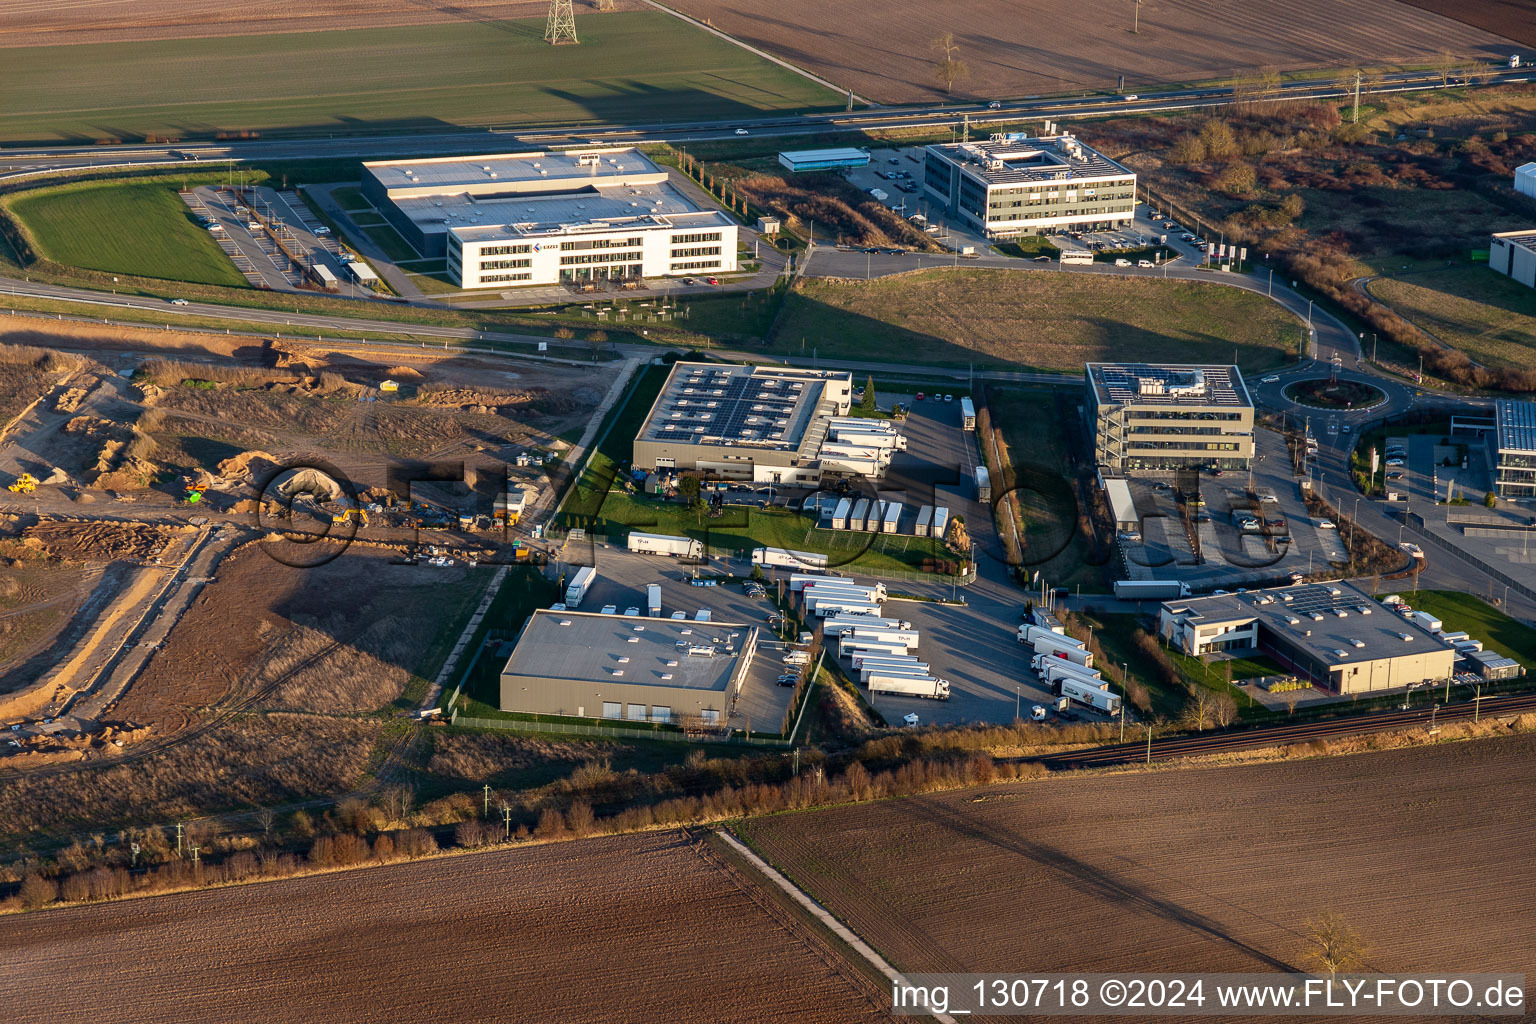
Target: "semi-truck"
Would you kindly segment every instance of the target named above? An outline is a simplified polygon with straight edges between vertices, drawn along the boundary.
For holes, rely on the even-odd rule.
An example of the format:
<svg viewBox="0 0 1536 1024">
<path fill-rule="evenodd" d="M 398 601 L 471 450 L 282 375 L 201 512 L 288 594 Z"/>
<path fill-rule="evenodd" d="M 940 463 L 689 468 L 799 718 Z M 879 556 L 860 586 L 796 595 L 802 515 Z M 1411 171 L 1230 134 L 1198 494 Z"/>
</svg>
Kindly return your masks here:
<svg viewBox="0 0 1536 1024">
<path fill-rule="evenodd" d="M 860 674 L 860 681 L 867 684 L 874 676 L 908 675 L 919 678 L 930 675 L 928 664 L 916 661 L 903 661 L 883 662 L 873 659 L 868 659 L 855 668 Z"/>
<path fill-rule="evenodd" d="M 962 423 L 963 430 L 968 431 L 974 431 L 976 428 L 976 415 L 972 399 L 968 397 L 963 397 L 960 399 Z"/>
<path fill-rule="evenodd" d="M 840 656 L 857 659 L 862 655 L 888 656 L 892 655 L 905 656 L 909 655 L 910 649 L 906 644 L 871 641 L 860 641 L 844 638 L 840 641 L 838 651 Z"/>
<path fill-rule="evenodd" d="M 1051 637 L 1066 642 L 1070 642 L 1081 648 L 1085 646 L 1084 642 L 1065 635 L 1064 627 L 1059 629 L 1037 624 L 1023 624 L 1018 627 L 1017 638 L 1018 643 L 1032 644 L 1037 637 Z"/>
<path fill-rule="evenodd" d="M 862 627 L 853 631 L 851 635 L 856 638 L 873 641 L 904 643 L 915 648 L 919 643 L 919 631 L 912 629 L 886 628 L 873 627 Z"/>
<path fill-rule="evenodd" d="M 653 617 L 662 617 L 661 584 L 649 584 L 647 588 L 647 594 L 648 616 Z"/>
<path fill-rule="evenodd" d="M 1113 583 L 1114 593 L 1117 598 L 1129 600 L 1146 600 L 1155 599 L 1162 600 L 1182 598 L 1190 596 L 1190 589 L 1187 583 L 1174 580 L 1120 580 Z"/>
<path fill-rule="evenodd" d="M 1032 643 L 1036 655 L 1043 655 L 1069 661 L 1089 668 L 1093 668 L 1093 655 L 1081 645 L 1081 641 L 1051 633 L 1046 633 L 1035 637 Z"/>
<path fill-rule="evenodd" d="M 1046 656 L 1037 656 L 1032 665 L 1040 681 L 1054 692 L 1059 691 L 1061 679 L 1069 678 L 1093 685 L 1106 685 L 1098 671 L 1067 661 Z"/>
<path fill-rule="evenodd" d="M 1061 694 L 1076 702 L 1111 715 L 1117 715 L 1121 709 L 1121 697 L 1104 689 L 1096 687 L 1088 683 L 1071 679 L 1062 679 L 1061 684 Z"/>
<path fill-rule="evenodd" d="M 849 658 L 856 668 L 866 659 L 882 660 L 887 659 L 896 659 L 904 661 L 915 660 L 917 656 L 900 647 L 892 649 L 881 647 L 868 648 L 856 646 L 847 646 L 840 653 Z"/>
<path fill-rule="evenodd" d="M 628 537 L 628 550 L 633 553 L 643 553 L 660 554 L 680 558 L 698 559 L 702 557 L 702 542 L 691 538 L 635 532 L 631 532 Z"/>
<path fill-rule="evenodd" d="M 567 588 L 564 602 L 569 609 L 575 609 L 579 606 L 596 578 L 596 572 L 594 567 L 586 566 L 577 570 Z"/>
<path fill-rule="evenodd" d="M 765 547 L 754 549 L 752 557 L 753 564 L 764 566 L 773 566 L 796 569 L 826 569 L 829 557 L 825 554 L 805 552 L 779 548 Z"/>
<path fill-rule="evenodd" d="M 842 614 L 860 614 L 879 615 L 880 607 L 877 603 L 864 601 L 854 595 L 842 595 L 807 599 L 806 606 L 810 613 L 821 618 Z"/>
<path fill-rule="evenodd" d="M 985 466 L 976 466 L 975 471 L 975 480 L 977 492 L 977 499 L 982 502 L 990 502 L 992 498 L 990 476 Z"/>
<path fill-rule="evenodd" d="M 841 578 L 821 576 L 798 576 L 791 576 L 790 588 L 792 592 L 803 592 L 808 595 L 857 594 L 872 602 L 884 602 L 887 598 L 887 591 L 885 585 L 878 583 L 864 584 Z"/>
<path fill-rule="evenodd" d="M 881 693 L 941 700 L 948 700 L 950 696 L 950 685 L 948 680 L 931 677 L 915 677 L 894 675 L 874 674 L 866 681 L 871 694 Z"/>
<path fill-rule="evenodd" d="M 823 624 L 823 634 L 830 636 L 839 636 L 858 629 L 875 628 L 888 628 L 911 629 L 911 623 L 903 620 L 878 616 L 854 615 L 828 617 Z"/>
</svg>

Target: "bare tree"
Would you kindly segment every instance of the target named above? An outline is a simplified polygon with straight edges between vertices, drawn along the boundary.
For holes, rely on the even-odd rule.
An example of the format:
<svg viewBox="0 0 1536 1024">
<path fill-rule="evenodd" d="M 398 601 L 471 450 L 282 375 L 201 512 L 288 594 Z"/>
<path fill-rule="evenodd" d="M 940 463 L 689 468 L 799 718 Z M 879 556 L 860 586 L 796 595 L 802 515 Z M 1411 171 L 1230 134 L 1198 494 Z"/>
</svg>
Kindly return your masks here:
<svg viewBox="0 0 1536 1024">
<path fill-rule="evenodd" d="M 270 807 L 260 807 L 256 814 L 256 820 L 261 827 L 264 839 L 269 839 L 276 822 L 276 811 Z"/>
<path fill-rule="evenodd" d="M 953 84 L 958 80 L 968 76 L 969 69 L 965 62 L 958 57 L 959 48 L 955 41 L 952 32 L 946 32 L 931 43 L 932 49 L 938 55 L 934 67 L 935 77 L 944 84 L 947 93 L 952 91 Z"/>
<path fill-rule="evenodd" d="M 1442 50 L 1431 60 L 1431 69 L 1440 80 L 1442 86 L 1448 85 L 1451 79 L 1457 72 L 1460 63 L 1457 57 L 1448 50 Z"/>
<path fill-rule="evenodd" d="M 1290 689 L 1282 692 L 1281 697 L 1283 701 L 1286 705 L 1290 714 L 1293 714 L 1304 692 L 1299 689 Z"/>
<path fill-rule="evenodd" d="M 1331 976 L 1352 970 L 1362 965 L 1369 951 L 1359 934 L 1335 912 L 1327 911 L 1319 918 L 1306 924 L 1309 943 L 1307 955 L 1310 960 Z"/>
<path fill-rule="evenodd" d="M 1188 696 L 1184 706 L 1182 717 L 1184 725 L 1197 731 L 1202 731 L 1211 725 L 1215 702 L 1215 694 L 1205 687 L 1197 684 L 1191 684 L 1186 687 Z"/>
<path fill-rule="evenodd" d="M 1217 725 L 1226 730 L 1237 720 L 1239 713 L 1237 702 L 1229 692 L 1217 696 L 1213 706 L 1213 715 Z"/>
</svg>

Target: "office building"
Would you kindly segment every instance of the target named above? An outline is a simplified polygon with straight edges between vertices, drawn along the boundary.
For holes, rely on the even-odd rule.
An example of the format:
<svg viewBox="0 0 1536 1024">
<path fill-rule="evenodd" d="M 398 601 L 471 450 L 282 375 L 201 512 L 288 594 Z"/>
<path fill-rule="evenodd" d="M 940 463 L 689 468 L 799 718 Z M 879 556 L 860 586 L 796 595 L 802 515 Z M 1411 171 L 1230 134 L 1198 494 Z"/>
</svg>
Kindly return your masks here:
<svg viewBox="0 0 1536 1024">
<path fill-rule="evenodd" d="M 737 270 L 738 226 L 723 211 L 702 208 L 669 181 L 666 172 L 633 148 L 592 150 L 367 162 L 363 166 L 362 193 L 422 257 L 441 257 L 449 276 L 463 288 L 493 288 L 724 273 Z"/>
<path fill-rule="evenodd" d="M 778 156 L 779 163 L 789 171 L 796 172 L 864 167 L 870 163 L 870 156 L 867 150 L 852 147 L 780 152 Z"/>
<path fill-rule="evenodd" d="M 1106 471 L 1121 475 L 1139 472 L 1167 472 L 1192 468 L 1247 469 L 1254 455 L 1254 406 L 1236 365 L 1138 364 L 1091 363 L 1087 365 L 1087 417 L 1094 439 L 1096 463 Z"/>
<path fill-rule="evenodd" d="M 829 434 L 831 418 L 848 414 L 852 402 L 852 374 L 844 371 L 821 371 L 786 367 L 677 362 L 634 440 L 633 467 L 645 470 L 695 470 L 727 479 L 815 487 L 826 470 L 821 449 Z M 878 452 L 867 466 L 859 465 L 839 446 L 836 472 L 877 472 Z"/>
<path fill-rule="evenodd" d="M 1452 674 L 1457 652 L 1450 643 L 1428 631 L 1416 621 L 1394 612 L 1347 582 L 1334 582 L 1170 601 L 1161 606 L 1159 629 L 1162 637 L 1186 655 L 1264 653 L 1315 686 L 1343 694 L 1366 693 L 1444 680 Z"/>
<path fill-rule="evenodd" d="M 755 625 L 538 609 L 530 616 L 500 676 L 500 708 L 505 711 L 644 722 L 684 724 L 688 719 L 703 725 L 724 724 L 752 669 L 760 632 Z M 769 677 L 776 672 L 773 662 L 764 659 L 759 673 Z"/>
<path fill-rule="evenodd" d="M 1136 173 L 1088 148 L 1070 134 L 1033 138 L 1018 132 L 994 136 L 990 141 L 926 146 L 923 181 L 925 197 L 942 204 L 950 214 L 990 238 L 1001 239 L 1060 232 L 1110 229 L 1130 224 L 1135 214 Z"/>
<path fill-rule="evenodd" d="M 1495 401 L 1495 428 L 1490 440 L 1494 462 L 1495 493 L 1501 498 L 1526 499 L 1536 497 L 1536 402 L 1501 399 Z"/>
</svg>

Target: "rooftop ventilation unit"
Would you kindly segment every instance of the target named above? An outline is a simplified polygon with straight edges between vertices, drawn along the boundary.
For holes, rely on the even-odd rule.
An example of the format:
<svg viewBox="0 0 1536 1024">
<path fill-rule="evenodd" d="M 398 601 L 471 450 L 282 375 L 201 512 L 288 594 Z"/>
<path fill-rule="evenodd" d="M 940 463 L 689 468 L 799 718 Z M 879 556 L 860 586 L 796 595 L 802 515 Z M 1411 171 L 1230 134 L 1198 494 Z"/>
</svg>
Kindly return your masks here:
<svg viewBox="0 0 1536 1024">
<path fill-rule="evenodd" d="M 1413 635 L 1408 633 L 1398 633 L 1397 635 L 1405 642 L 1411 643 L 1414 639 Z"/>
<path fill-rule="evenodd" d="M 559 625 L 563 627 L 567 627 L 572 624 L 571 620 L 567 619 L 559 620 Z"/>
<path fill-rule="evenodd" d="M 618 663 L 623 664 L 629 663 L 630 659 L 628 656 L 622 656 L 618 658 Z"/>
</svg>

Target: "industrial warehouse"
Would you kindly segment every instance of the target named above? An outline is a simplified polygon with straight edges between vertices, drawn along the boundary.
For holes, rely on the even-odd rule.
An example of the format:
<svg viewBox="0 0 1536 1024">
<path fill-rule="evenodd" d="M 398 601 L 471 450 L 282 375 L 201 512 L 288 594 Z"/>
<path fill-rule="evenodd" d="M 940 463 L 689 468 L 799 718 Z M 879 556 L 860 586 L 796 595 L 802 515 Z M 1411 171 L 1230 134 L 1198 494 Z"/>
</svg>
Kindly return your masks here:
<svg viewBox="0 0 1536 1024">
<path fill-rule="evenodd" d="M 738 227 L 723 211 L 701 208 L 670 182 L 665 171 L 635 149 L 604 149 L 368 162 L 363 165 L 362 192 L 422 256 L 444 258 L 449 275 L 463 288 L 485 288 L 727 272 L 737 270 Z"/>
<path fill-rule="evenodd" d="M 1159 634 L 1173 646 L 1188 655 L 1265 651 L 1298 676 L 1342 695 L 1397 689 L 1451 678 L 1459 651 L 1451 642 L 1433 632 L 1440 623 L 1395 612 L 1347 582 L 1333 582 L 1164 602 L 1160 611 Z"/>
<path fill-rule="evenodd" d="M 1536 402 L 1501 399 L 1495 402 L 1495 429 L 1490 441 L 1490 455 L 1493 461 L 1495 491 L 1501 497 L 1512 499 L 1528 499 L 1536 496 Z"/>
<path fill-rule="evenodd" d="M 894 453 L 905 449 L 906 441 L 887 421 L 848 417 L 852 399 L 852 375 L 846 372 L 774 367 L 678 362 L 635 437 L 633 463 L 636 469 L 659 472 L 695 470 L 726 479 L 804 487 L 818 487 L 825 474 L 877 478 L 884 474 Z"/>
<path fill-rule="evenodd" d="M 1020 132 L 995 135 L 990 141 L 932 145 L 926 148 L 924 175 L 925 194 L 990 238 L 1003 239 L 1053 232 L 1105 230 L 1128 224 L 1134 219 L 1137 174 L 1079 142 L 1072 134 L 1032 138 Z"/>
<path fill-rule="evenodd" d="M 1104 470 L 1119 474 L 1141 471 L 1163 472 L 1191 468 L 1248 469 L 1254 454 L 1254 405 L 1236 365 L 1138 364 L 1088 363 L 1086 412 L 1094 439 L 1096 464 Z"/>
<path fill-rule="evenodd" d="M 744 624 L 559 610 L 536 610 L 528 620 L 500 676 L 500 706 L 503 711 L 625 720 L 634 722 L 723 724 L 748 678 L 759 639 L 759 627 Z"/>
</svg>

